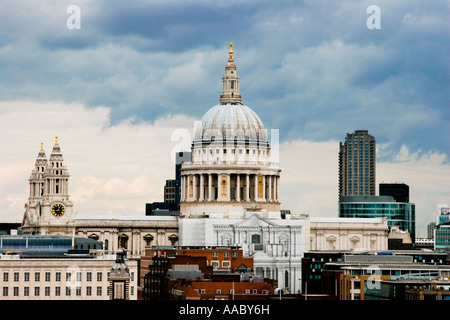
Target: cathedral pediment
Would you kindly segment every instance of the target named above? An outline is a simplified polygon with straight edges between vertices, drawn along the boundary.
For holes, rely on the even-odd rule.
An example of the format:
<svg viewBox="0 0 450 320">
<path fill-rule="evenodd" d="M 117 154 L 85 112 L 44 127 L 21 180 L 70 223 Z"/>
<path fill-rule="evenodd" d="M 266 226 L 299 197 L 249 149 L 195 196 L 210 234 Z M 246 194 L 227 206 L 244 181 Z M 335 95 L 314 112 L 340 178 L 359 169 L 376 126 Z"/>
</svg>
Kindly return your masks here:
<svg viewBox="0 0 450 320">
<path fill-rule="evenodd" d="M 233 224 L 234 227 L 260 227 L 264 227 L 271 226 L 276 227 L 277 225 L 270 221 L 266 219 L 262 218 L 258 215 L 256 214 L 252 214 L 252 215 L 244 219 Z"/>
</svg>

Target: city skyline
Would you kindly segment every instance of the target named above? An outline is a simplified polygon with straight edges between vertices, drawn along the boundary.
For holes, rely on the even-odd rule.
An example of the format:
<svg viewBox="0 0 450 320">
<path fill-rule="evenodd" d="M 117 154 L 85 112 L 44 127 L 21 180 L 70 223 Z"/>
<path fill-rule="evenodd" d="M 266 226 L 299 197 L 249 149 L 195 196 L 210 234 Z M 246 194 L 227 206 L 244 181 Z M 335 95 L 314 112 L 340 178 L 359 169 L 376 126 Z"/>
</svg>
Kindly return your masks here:
<svg viewBox="0 0 450 320">
<path fill-rule="evenodd" d="M 382 26 L 380 30 L 369 30 L 366 25 L 368 3 L 357 5 L 345 1 L 343 5 L 297 3 L 275 8 L 273 4 L 263 3 L 257 11 L 256 4 L 183 4 L 178 11 L 163 3 L 147 4 L 139 2 L 136 8 L 128 9 L 116 3 L 107 5 L 100 1 L 96 3 L 80 2 L 81 30 L 67 30 L 66 23 L 68 2 L 50 7 L 51 2 L 45 2 L 25 15 L 19 12 L 24 3 L 5 3 L 11 12 L 0 20 L 0 61 L 4 61 L 0 81 L 0 140 L 1 144 L 0 221 L 20 222 L 28 195 L 28 180 L 42 140 L 48 157 L 55 137 L 59 136 L 61 149 L 70 174 L 69 188 L 75 214 L 101 215 L 112 214 L 145 215 L 145 202 L 162 201 L 164 181 L 175 176 L 171 155 L 179 140 L 172 140 L 180 130 L 193 133 L 193 126 L 207 110 L 219 101 L 221 82 L 229 41 L 234 43 L 235 60 L 239 68 L 242 100 L 258 114 L 267 128 L 280 130 L 281 208 L 317 216 L 338 217 L 338 159 L 339 143 L 348 133 L 363 129 L 377 138 L 377 194 L 379 183 L 401 181 L 410 186 L 410 201 L 416 204 L 417 229 L 425 236 L 426 224 L 435 220 L 438 203 L 449 203 L 448 114 L 446 77 L 437 66 L 445 60 L 442 29 L 444 15 L 439 10 L 444 4 L 439 2 L 432 6 L 380 3 Z M 157 17 L 166 16 L 167 37 L 147 32 L 151 27 L 143 24 L 146 13 L 157 21 Z M 196 30 L 208 24 L 214 26 L 205 38 L 194 39 L 190 33 L 179 29 L 182 22 Z M 341 22 L 340 32 L 317 27 L 312 18 L 323 12 L 323 21 L 335 25 Z M 220 18 L 217 23 L 205 18 L 194 22 L 194 8 L 201 13 L 213 13 Z M 241 9 L 230 24 L 231 30 L 219 28 L 232 9 Z M 273 31 L 252 40 L 252 35 L 271 30 L 270 26 L 286 35 L 286 40 L 276 38 Z M 403 34 L 418 40 L 407 45 L 403 42 L 387 50 Z M 429 40 L 436 50 L 423 49 L 423 42 L 433 31 L 439 31 Z M 303 36 L 307 30 L 313 30 L 305 39 L 293 32 L 296 26 Z M 120 15 L 124 25 L 111 24 Z M 271 19 L 267 19 L 269 10 L 276 10 Z M 135 25 L 131 24 L 134 14 L 139 18 Z M 52 17 L 43 24 L 41 16 Z M 247 23 L 237 20 L 247 17 Z M 235 26 L 236 21 L 245 32 Z M 344 22 L 345 14 L 351 18 Z"/>
</svg>

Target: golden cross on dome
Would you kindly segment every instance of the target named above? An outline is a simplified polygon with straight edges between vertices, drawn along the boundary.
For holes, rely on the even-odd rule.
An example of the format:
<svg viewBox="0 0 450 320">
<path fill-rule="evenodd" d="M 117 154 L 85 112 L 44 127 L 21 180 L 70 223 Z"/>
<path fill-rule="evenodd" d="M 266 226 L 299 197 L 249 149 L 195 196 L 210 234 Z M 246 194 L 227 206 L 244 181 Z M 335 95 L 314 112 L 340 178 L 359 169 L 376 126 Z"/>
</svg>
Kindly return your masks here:
<svg viewBox="0 0 450 320">
<path fill-rule="evenodd" d="M 232 48 L 233 44 L 230 40 L 230 44 L 229 57 L 229 62 L 233 62 L 233 52 Z"/>
<path fill-rule="evenodd" d="M 41 150 L 44 150 L 43 146 L 44 142 L 41 142 Z"/>
<path fill-rule="evenodd" d="M 58 136 L 56 136 L 55 139 L 55 144 L 58 144 Z"/>
</svg>

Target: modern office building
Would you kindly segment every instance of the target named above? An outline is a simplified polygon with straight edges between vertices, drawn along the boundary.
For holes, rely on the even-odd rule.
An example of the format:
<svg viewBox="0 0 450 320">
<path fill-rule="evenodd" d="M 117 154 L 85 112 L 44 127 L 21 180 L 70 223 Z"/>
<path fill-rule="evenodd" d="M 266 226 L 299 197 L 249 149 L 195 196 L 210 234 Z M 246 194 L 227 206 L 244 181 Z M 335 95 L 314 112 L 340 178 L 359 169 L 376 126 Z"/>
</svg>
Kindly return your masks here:
<svg viewBox="0 0 450 320">
<path fill-rule="evenodd" d="M 421 263 L 415 259 L 413 255 L 398 254 L 390 252 L 383 252 L 374 254 L 354 254 L 344 255 L 340 261 L 326 263 L 324 269 L 328 270 L 330 274 L 335 274 L 334 278 L 339 277 L 338 287 L 339 300 L 376 300 L 380 299 L 387 300 L 405 299 L 405 296 L 400 294 L 405 291 L 406 284 L 404 280 L 417 281 L 431 283 L 432 280 L 436 281 L 440 281 L 442 285 L 449 286 L 450 266 L 446 265 Z M 396 283 L 403 286 L 402 291 L 397 286 L 397 295 L 391 295 L 384 290 L 381 284 L 387 281 L 396 281 Z"/>
<path fill-rule="evenodd" d="M 170 179 L 166 180 L 164 187 L 164 195 L 163 202 L 155 202 L 146 204 L 146 215 L 170 215 L 174 216 L 179 215 L 180 206 L 181 188 L 181 167 L 184 162 L 190 162 L 192 157 L 191 152 L 176 152 L 175 155 L 175 179 Z"/>
<path fill-rule="evenodd" d="M 303 275 L 302 280 L 303 293 L 314 294 L 322 294 L 339 299 L 340 287 L 346 280 L 359 281 L 358 278 L 353 276 L 359 274 L 365 276 L 366 281 L 371 275 L 378 276 L 386 276 L 382 279 L 392 281 L 418 279 L 423 280 L 430 276 L 429 269 L 433 269 L 431 275 L 435 280 L 440 275 L 447 275 L 450 270 L 447 261 L 447 255 L 430 250 L 384 250 L 378 251 L 330 250 L 313 250 L 305 252 L 302 262 L 302 271 Z M 364 268 L 364 272 L 359 271 L 344 277 L 344 268 L 344 267 L 361 264 Z M 389 264 L 400 266 L 398 270 L 392 271 L 388 271 Z M 384 272 L 379 269 L 372 269 L 379 264 L 385 268 Z M 440 273 L 432 268 L 438 267 L 442 271 L 447 273 L 438 274 Z M 357 285 L 353 285 L 353 289 L 359 289 Z M 423 270 L 418 272 L 408 270 Z M 347 283 L 347 289 L 351 284 Z"/>
<path fill-rule="evenodd" d="M 450 207 L 446 204 L 438 204 L 438 210 L 437 223 L 435 226 L 433 234 L 434 236 L 434 249 L 437 251 L 450 252 Z"/>
<path fill-rule="evenodd" d="M 376 165 L 376 145 L 375 138 L 369 134 L 367 130 L 357 130 L 353 133 L 347 133 L 344 143 L 341 142 L 339 146 L 339 200 L 342 196 L 359 195 L 375 195 Z"/>
<path fill-rule="evenodd" d="M 398 226 L 402 231 L 409 231 L 413 244 L 415 240 L 415 204 L 412 203 L 396 202 L 394 198 L 390 196 L 343 196 L 339 204 L 339 217 L 346 218 L 375 218 L 386 217 L 388 220 L 388 226 Z"/>
<path fill-rule="evenodd" d="M 408 203 L 409 201 L 409 186 L 403 183 L 380 183 L 379 186 L 379 195 L 382 196 L 392 196 L 396 202 L 401 202 Z"/>
<path fill-rule="evenodd" d="M 450 221 L 446 221 L 436 226 L 435 233 L 434 244 L 434 249 L 437 251 L 443 251 L 450 252 Z"/>
</svg>

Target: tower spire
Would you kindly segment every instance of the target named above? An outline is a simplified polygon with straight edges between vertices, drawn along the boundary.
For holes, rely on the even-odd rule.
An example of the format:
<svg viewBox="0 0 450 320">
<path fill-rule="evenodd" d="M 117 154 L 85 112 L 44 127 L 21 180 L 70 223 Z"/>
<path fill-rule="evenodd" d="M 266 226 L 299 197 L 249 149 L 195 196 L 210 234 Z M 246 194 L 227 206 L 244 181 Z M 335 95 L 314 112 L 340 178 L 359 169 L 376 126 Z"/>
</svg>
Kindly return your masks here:
<svg viewBox="0 0 450 320">
<path fill-rule="evenodd" d="M 241 96 L 239 92 L 239 77 L 236 72 L 236 65 L 234 61 L 233 52 L 234 54 L 233 48 L 233 44 L 230 40 L 229 58 L 225 68 L 225 73 L 222 79 L 223 81 L 223 91 L 220 97 L 220 104 L 227 104 L 229 103 L 234 104 L 241 104 L 242 100 L 241 101 Z"/>
<path fill-rule="evenodd" d="M 229 56 L 229 60 L 227 61 L 232 62 L 233 62 L 233 50 L 232 48 L 233 44 L 230 40 L 230 45 Z"/>
</svg>

